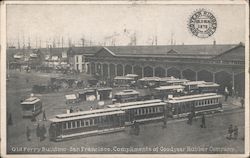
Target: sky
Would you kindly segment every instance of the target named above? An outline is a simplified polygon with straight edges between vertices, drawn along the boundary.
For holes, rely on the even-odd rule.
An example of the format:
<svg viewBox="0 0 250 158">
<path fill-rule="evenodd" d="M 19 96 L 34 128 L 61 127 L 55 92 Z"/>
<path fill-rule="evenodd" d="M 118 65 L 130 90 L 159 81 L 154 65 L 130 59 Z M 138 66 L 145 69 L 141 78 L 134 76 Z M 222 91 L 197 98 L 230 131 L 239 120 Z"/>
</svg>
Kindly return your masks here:
<svg viewBox="0 0 250 158">
<path fill-rule="evenodd" d="M 81 38 L 85 38 L 85 45 L 94 44 L 111 44 L 113 38 L 115 45 L 126 45 L 131 41 L 131 37 L 136 37 L 136 41 L 137 45 L 145 45 L 152 44 L 156 36 L 158 45 L 177 44 L 212 44 L 214 40 L 219 44 L 236 44 L 245 40 L 245 9 L 243 5 L 155 5 L 91 5 L 87 4 L 77 5 L 58 5 L 47 4 L 43 5 L 7 5 L 7 39 L 8 43 L 17 46 L 18 37 L 21 45 L 30 41 L 32 47 L 38 47 L 41 39 L 41 46 L 46 48 L 46 42 L 51 45 L 54 39 L 60 47 L 62 44 L 62 37 L 64 46 L 67 47 L 69 38 L 76 45 L 82 44 Z M 196 9 L 201 8 L 208 10 L 216 17 L 217 23 L 217 28 L 215 33 L 210 37 L 202 39 L 192 35 L 187 26 L 189 19 Z"/>
</svg>

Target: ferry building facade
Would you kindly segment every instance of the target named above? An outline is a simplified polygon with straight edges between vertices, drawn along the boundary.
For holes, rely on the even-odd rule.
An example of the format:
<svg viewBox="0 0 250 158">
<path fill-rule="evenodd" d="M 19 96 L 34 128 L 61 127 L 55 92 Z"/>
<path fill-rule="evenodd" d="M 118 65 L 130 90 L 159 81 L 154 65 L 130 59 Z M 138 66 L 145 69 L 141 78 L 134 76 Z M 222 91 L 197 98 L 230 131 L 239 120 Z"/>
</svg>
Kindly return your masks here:
<svg viewBox="0 0 250 158">
<path fill-rule="evenodd" d="M 140 77 L 150 77 L 154 76 L 158 77 L 173 76 L 177 78 L 184 78 L 190 80 L 202 80 L 210 82 L 215 82 L 221 85 L 221 89 L 226 87 L 233 88 L 242 95 L 244 94 L 245 64 L 245 48 L 243 43 L 232 45 L 177 45 L 155 46 L 121 46 L 105 47 L 99 48 L 95 53 L 84 54 L 86 73 L 93 75 L 99 75 L 104 80 L 111 80 L 116 76 L 123 76 L 127 74 L 136 74 Z"/>
</svg>

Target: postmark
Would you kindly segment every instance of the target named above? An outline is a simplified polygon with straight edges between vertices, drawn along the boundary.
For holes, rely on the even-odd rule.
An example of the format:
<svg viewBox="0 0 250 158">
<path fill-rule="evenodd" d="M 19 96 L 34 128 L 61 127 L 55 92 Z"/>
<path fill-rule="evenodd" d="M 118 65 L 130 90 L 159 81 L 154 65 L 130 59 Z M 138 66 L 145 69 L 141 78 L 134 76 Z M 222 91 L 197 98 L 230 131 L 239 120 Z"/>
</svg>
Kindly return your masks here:
<svg viewBox="0 0 250 158">
<path fill-rule="evenodd" d="M 217 21 L 215 16 L 209 11 L 205 9 L 198 9 L 198 10 L 194 12 L 188 21 L 188 28 L 191 33 L 195 36 L 199 38 L 207 38 L 211 36 L 216 32 L 217 26 Z"/>
</svg>

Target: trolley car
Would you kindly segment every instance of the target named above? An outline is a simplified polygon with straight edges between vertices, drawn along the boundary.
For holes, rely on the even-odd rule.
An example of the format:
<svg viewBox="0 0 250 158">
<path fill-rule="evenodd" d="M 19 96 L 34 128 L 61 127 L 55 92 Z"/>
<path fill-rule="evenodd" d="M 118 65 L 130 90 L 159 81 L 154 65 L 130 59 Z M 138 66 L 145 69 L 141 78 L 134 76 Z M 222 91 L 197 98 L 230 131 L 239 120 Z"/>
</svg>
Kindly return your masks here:
<svg viewBox="0 0 250 158">
<path fill-rule="evenodd" d="M 185 117 L 189 114 L 193 112 L 196 116 L 197 115 L 204 113 L 208 113 L 218 111 L 222 111 L 222 105 L 220 100 L 222 96 L 215 93 L 205 93 L 207 94 L 190 95 L 186 96 L 176 97 L 170 99 L 166 101 L 167 105 L 168 117 L 174 118 Z"/>
<path fill-rule="evenodd" d="M 199 92 L 202 93 L 217 93 L 220 86 L 219 84 L 211 82 L 205 82 L 205 83 L 198 85 Z"/>
<path fill-rule="evenodd" d="M 49 130 L 49 136 L 50 140 L 55 141 L 60 141 L 74 138 L 94 135 L 110 133 L 114 132 L 118 132 L 124 130 L 124 116 L 125 112 L 120 110 L 116 108 L 111 108 L 113 109 L 107 108 L 109 109 L 102 109 L 79 112 L 74 113 L 57 115 L 55 118 L 50 119 L 51 122 Z"/>
<path fill-rule="evenodd" d="M 21 101 L 22 113 L 23 117 L 30 117 L 34 115 L 37 115 L 42 112 L 42 102 L 39 98 L 35 97 L 31 97 L 27 99 L 25 99 L 22 103 Z"/>
<path fill-rule="evenodd" d="M 139 101 L 128 103 L 118 104 L 110 105 L 107 107 L 114 108 L 120 108 L 120 110 L 125 111 L 125 124 L 127 125 L 131 125 L 135 121 L 139 123 L 147 122 L 151 121 L 160 120 L 164 118 L 164 106 L 167 104 L 158 99 L 153 99 L 155 100 Z"/>
<path fill-rule="evenodd" d="M 127 89 L 129 90 L 124 90 L 115 94 L 114 97 L 113 102 L 118 102 L 122 103 L 124 102 L 135 101 L 137 100 L 139 96 L 139 92 L 132 89 Z"/>
</svg>

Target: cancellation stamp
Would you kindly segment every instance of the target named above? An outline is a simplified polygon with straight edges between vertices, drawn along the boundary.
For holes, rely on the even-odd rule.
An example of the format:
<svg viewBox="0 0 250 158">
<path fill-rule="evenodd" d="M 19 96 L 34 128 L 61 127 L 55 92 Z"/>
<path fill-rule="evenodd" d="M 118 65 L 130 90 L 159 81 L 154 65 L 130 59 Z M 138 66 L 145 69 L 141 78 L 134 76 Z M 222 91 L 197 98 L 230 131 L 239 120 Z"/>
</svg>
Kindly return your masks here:
<svg viewBox="0 0 250 158">
<path fill-rule="evenodd" d="M 217 26 L 217 21 L 214 15 L 209 11 L 205 9 L 201 9 L 197 10 L 193 13 L 188 22 L 188 28 L 193 35 L 198 37 L 201 38 L 207 38 L 211 36 L 215 33 Z"/>
</svg>

